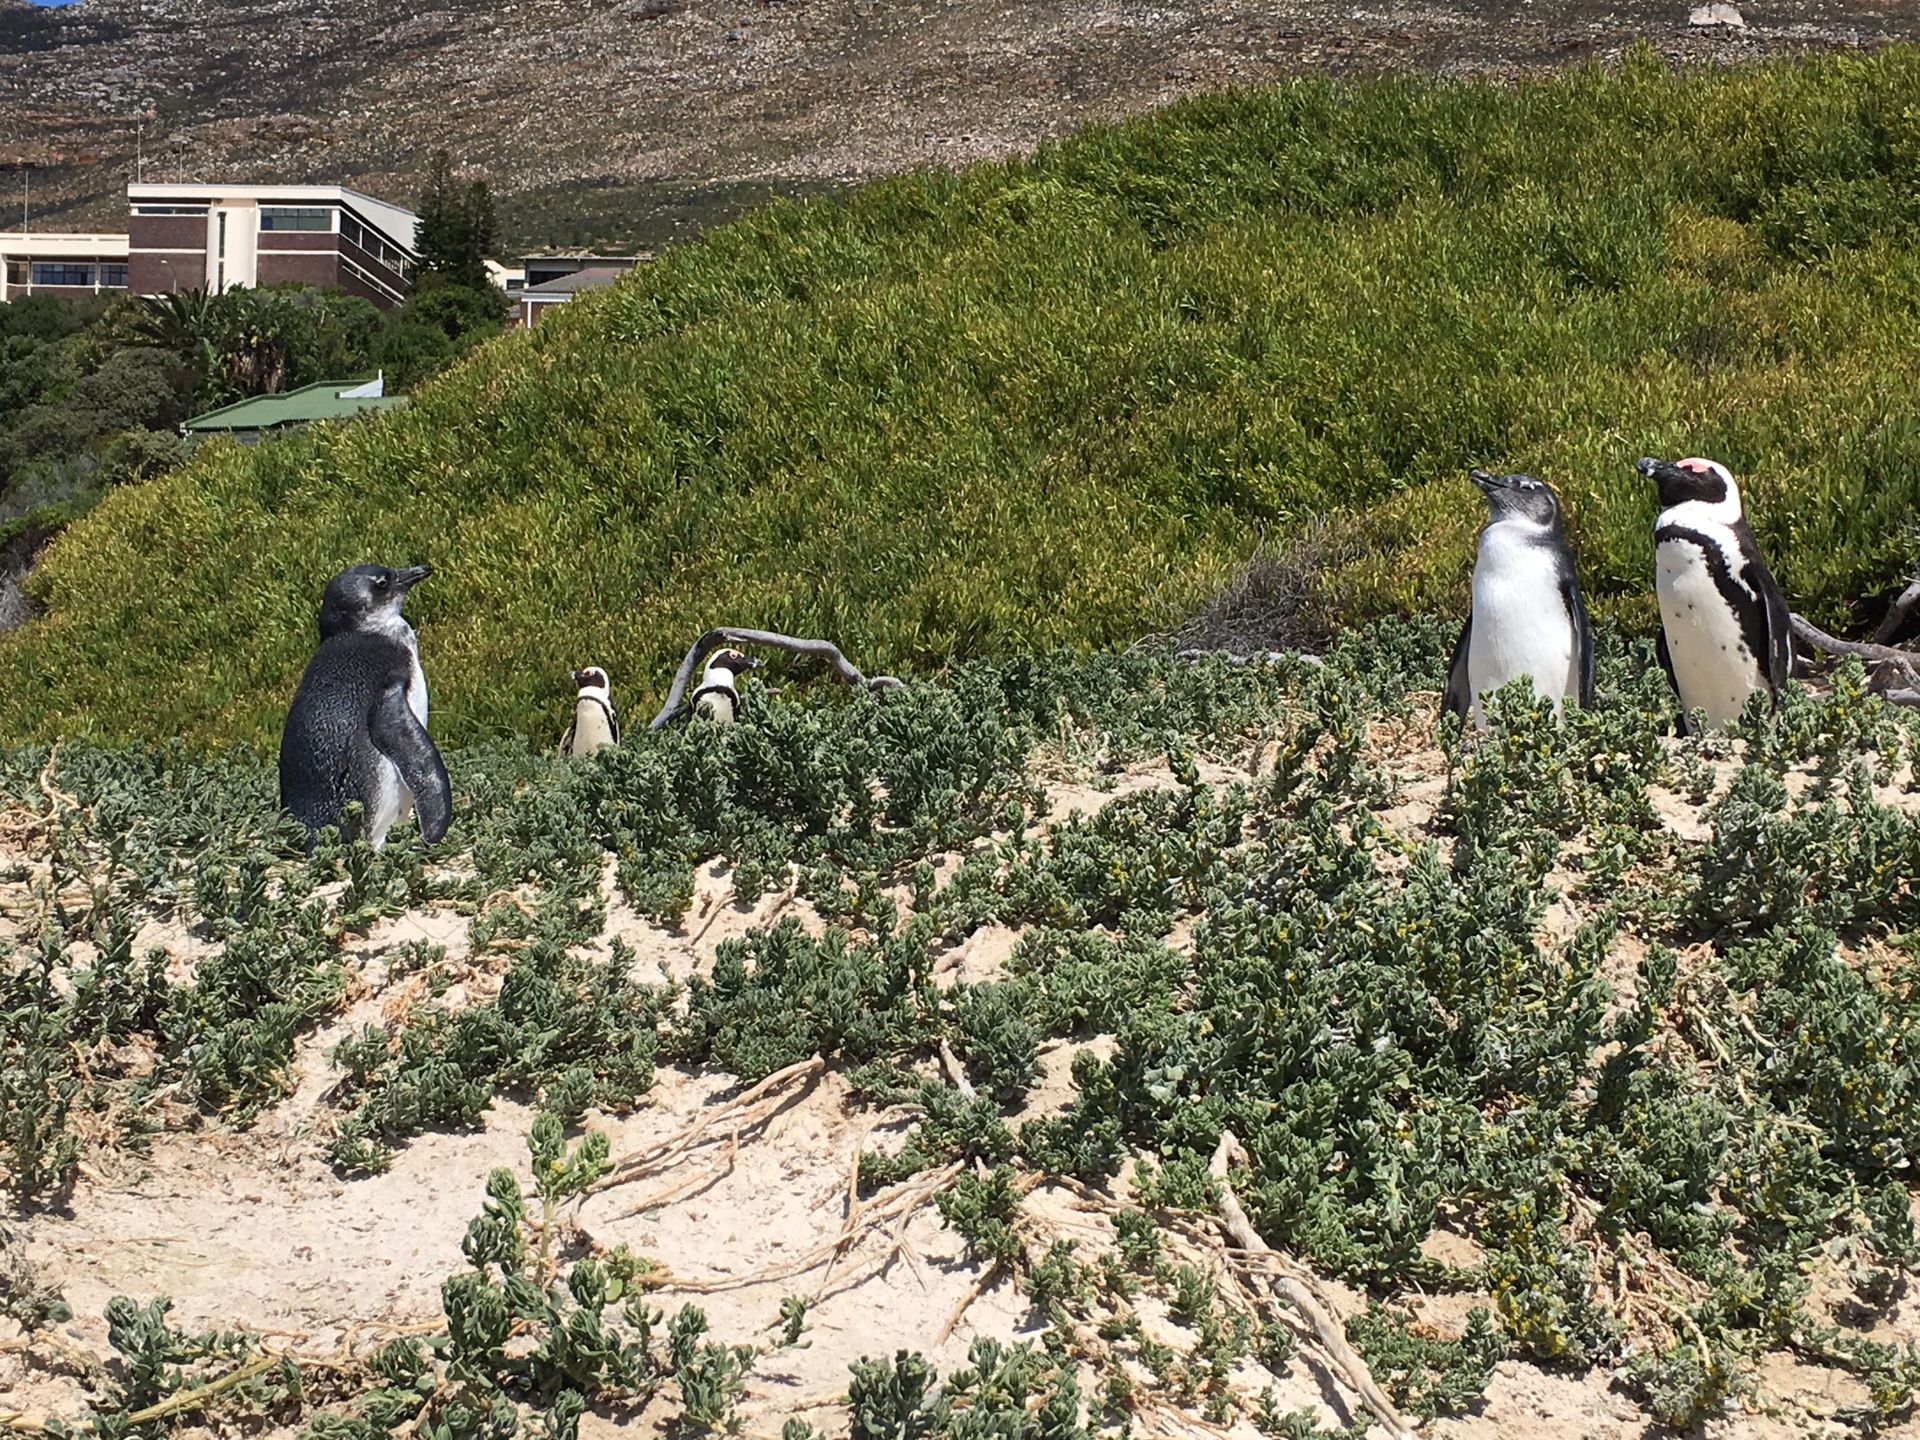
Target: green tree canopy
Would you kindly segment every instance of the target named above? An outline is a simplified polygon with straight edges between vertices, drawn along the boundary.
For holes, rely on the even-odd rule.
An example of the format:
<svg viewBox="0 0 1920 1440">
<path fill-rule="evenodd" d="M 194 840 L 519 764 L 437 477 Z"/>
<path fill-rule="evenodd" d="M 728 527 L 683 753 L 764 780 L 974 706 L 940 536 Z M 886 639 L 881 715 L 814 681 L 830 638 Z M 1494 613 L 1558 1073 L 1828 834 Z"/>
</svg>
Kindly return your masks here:
<svg viewBox="0 0 1920 1440">
<path fill-rule="evenodd" d="M 455 180 L 449 153 L 439 149 L 429 159 L 427 184 L 418 202 L 419 227 L 416 241 L 421 260 L 416 286 L 425 290 L 446 283 L 478 290 L 489 285 L 483 261 L 494 247 L 496 216 L 490 191 L 484 179 L 462 186 Z"/>
</svg>

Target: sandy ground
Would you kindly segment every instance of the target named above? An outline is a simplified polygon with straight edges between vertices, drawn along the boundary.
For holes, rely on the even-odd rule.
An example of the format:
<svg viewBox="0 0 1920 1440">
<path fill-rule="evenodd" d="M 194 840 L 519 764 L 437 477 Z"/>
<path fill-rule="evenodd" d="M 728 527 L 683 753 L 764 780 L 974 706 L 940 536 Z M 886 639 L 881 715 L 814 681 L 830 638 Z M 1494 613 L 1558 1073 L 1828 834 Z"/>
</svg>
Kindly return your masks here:
<svg viewBox="0 0 1920 1440">
<path fill-rule="evenodd" d="M 411 938 L 445 944 L 456 971 L 465 954 L 465 919 L 446 911 L 389 920 L 353 947 L 365 986 L 346 1014 L 301 1044 L 292 1092 L 244 1133 L 215 1128 L 158 1138 L 149 1156 L 91 1152 L 68 1207 L 15 1219 L 33 1270 L 63 1291 L 76 1313 L 63 1336 L 96 1357 L 108 1354 L 103 1309 L 110 1296 L 172 1296 L 178 1324 L 254 1328 L 291 1352 L 323 1354 L 347 1337 L 437 1320 L 441 1280 L 464 1266 L 459 1243 L 493 1166 L 526 1173 L 529 1109 L 498 1101 L 478 1132 L 426 1134 L 403 1146 L 388 1174 L 343 1181 L 322 1159 L 334 1073 L 322 1052 L 348 1030 L 391 1011 L 403 997 L 384 983 L 380 957 Z M 937 1338 L 981 1277 L 930 1204 L 855 1237 L 832 1262 L 820 1258 L 847 1226 L 850 1168 L 860 1149 L 895 1145 L 907 1122 L 855 1109 L 840 1075 L 828 1069 L 778 1089 L 752 1125 L 726 1109 L 741 1088 L 722 1077 L 667 1068 L 637 1114 L 587 1119 L 610 1136 L 615 1157 L 639 1153 L 717 1113 L 721 1118 L 668 1163 L 562 1209 L 561 1237 L 576 1250 L 624 1245 L 664 1266 L 670 1278 L 653 1298 L 669 1314 L 686 1300 L 705 1307 L 716 1337 L 735 1344 L 770 1338 L 788 1293 L 815 1301 L 802 1345 L 768 1353 L 752 1371 L 741 1413 L 747 1434 L 773 1436 L 789 1416 L 844 1431 L 847 1367 L 854 1359 L 918 1348 L 945 1374 L 962 1363 L 974 1336 L 1036 1339 L 1043 1323 L 1011 1282 L 992 1284 L 966 1305 L 945 1341 Z M 1454 1439 L 1626 1440 L 1663 1433 L 1599 1370 L 1579 1377 L 1503 1362 L 1476 1412 L 1428 1427 Z M 653 926 L 613 899 L 603 945 L 617 935 L 634 946 L 640 971 L 684 976 L 710 967 L 717 943 L 786 912 L 819 926 L 806 903 L 780 894 L 737 905 L 719 864 L 706 870 L 683 928 Z M 1707 1427 L 1714 1440 L 1758 1440 L 1828 1432 L 1820 1418 L 1861 1394 L 1851 1378 L 1777 1356 L 1765 1361 L 1742 1413 Z M 75 1416 L 84 1397 L 58 1355 L 0 1322 L 0 1409 Z M 1393 759 L 1402 790 L 1383 818 L 1402 833 L 1429 838 L 1441 786 L 1437 752 L 1414 748 Z M 1038 1228 L 1096 1251 L 1112 1243 L 1103 1209 L 1067 1188 L 1041 1186 L 1027 1202 Z M 1356 1399 L 1306 1344 L 1275 1389 L 1283 1409 L 1313 1406 L 1327 1423 L 1352 1418 Z M 943 957 L 942 980 L 997 975 L 1018 936 L 989 928 Z M 1115 794 L 1171 782 L 1161 765 L 1131 768 L 1106 790 L 1084 782 L 1051 784 L 1056 813 L 1092 809 Z M 1052 1044 L 1023 1116 L 1062 1106 L 1071 1098 L 1071 1045 Z M 582 1433 L 657 1434 L 665 1405 L 621 1421 L 589 1412 Z M 1446 1330 L 1459 1325 L 1474 1295 L 1410 1299 L 1419 1316 Z M 1920 1301 L 1909 1297 L 1880 1325 L 1879 1338 L 1920 1338 Z M 1655 794 L 1666 824 L 1694 837 L 1700 817 L 1681 796 Z M 1436 1257 L 1471 1266 L 1472 1243 L 1442 1230 L 1427 1243 Z M 183 971 L 202 953 L 180 933 L 156 929 L 142 939 L 167 944 Z M 1140 1433 L 1219 1434 L 1216 1428 L 1168 1414 L 1163 1430 L 1144 1420 Z M 1548 933 L 1572 930 L 1571 906 L 1548 908 Z M 1185 1334 L 1149 1305 L 1150 1328 L 1176 1340 Z M 1637 953 L 1619 954 L 1607 966 L 1616 979 L 1631 977 Z M 1359 1309 L 1359 1297 L 1328 1283 L 1336 1308 Z M 1246 1366 L 1239 1378 L 1251 1394 L 1271 1378 Z M 1218 783 L 1245 774 L 1212 765 L 1205 778 Z"/>
</svg>

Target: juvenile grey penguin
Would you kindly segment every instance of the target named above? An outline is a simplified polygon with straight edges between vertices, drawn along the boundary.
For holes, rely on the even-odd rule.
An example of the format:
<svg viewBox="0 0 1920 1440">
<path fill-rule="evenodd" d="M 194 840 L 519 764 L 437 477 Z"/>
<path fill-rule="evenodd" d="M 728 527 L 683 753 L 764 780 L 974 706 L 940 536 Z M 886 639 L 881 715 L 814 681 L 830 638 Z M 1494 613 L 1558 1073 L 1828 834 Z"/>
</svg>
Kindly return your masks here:
<svg viewBox="0 0 1920 1440">
<path fill-rule="evenodd" d="M 759 667 L 763 662 L 749 657 L 739 649 L 728 646 L 715 651 L 707 661 L 699 688 L 695 691 L 692 702 L 694 716 L 717 724 L 731 724 L 735 719 L 738 706 L 736 676 L 744 670 Z"/>
<path fill-rule="evenodd" d="M 618 744 L 620 734 L 618 717 L 610 698 L 610 682 L 605 669 L 595 666 L 588 666 L 568 673 L 578 690 L 574 719 L 561 741 L 561 754 L 569 756 L 582 755 L 603 747 Z"/>
<path fill-rule="evenodd" d="M 1791 621 L 1783 594 L 1764 561 L 1744 515 L 1738 488 L 1725 466 L 1701 457 L 1664 462 L 1650 457 L 1639 460 L 1636 469 L 1658 484 L 1661 509 L 1655 523 L 1656 587 L 1663 625 L 1656 649 L 1680 699 L 1684 718 L 1698 707 L 1716 729 L 1739 716 L 1750 693 L 1763 688 L 1775 702 L 1791 669 Z"/>
<path fill-rule="evenodd" d="M 360 564 L 335 575 L 325 588 L 318 619 L 320 642 L 300 681 L 283 730 L 279 761 L 281 803 L 313 833 L 339 822 L 342 805 L 354 800 L 363 804 L 363 835 L 378 849 L 392 825 L 417 804 L 422 836 L 429 844 L 445 836 L 451 817 L 450 785 L 441 757 L 427 733 L 428 696 L 415 633 L 401 614 L 407 590 L 431 573 L 429 565 L 399 569 Z"/>
<path fill-rule="evenodd" d="M 1479 534 L 1470 612 L 1453 652 L 1443 703 L 1446 709 L 1487 729 L 1480 696 L 1526 674 L 1531 676 L 1536 695 L 1551 699 L 1557 719 L 1562 717 L 1568 696 L 1587 708 L 1593 699 L 1593 651 L 1591 631 L 1554 492 L 1545 483 L 1524 474 L 1497 475 L 1476 469 L 1470 475 L 1489 503 L 1489 519 Z"/>
</svg>

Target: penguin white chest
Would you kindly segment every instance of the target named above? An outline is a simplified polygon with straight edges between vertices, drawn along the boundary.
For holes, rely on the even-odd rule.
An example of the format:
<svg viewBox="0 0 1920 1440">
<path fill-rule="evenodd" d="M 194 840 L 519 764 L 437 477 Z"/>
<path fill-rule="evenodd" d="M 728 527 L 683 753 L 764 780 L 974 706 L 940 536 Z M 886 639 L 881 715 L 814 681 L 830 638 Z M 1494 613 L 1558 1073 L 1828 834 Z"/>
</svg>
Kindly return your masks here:
<svg viewBox="0 0 1920 1440">
<path fill-rule="evenodd" d="M 1700 546 L 1692 540 L 1675 538 L 1659 541 L 1656 552 L 1656 591 L 1676 686 L 1684 708 L 1705 710 L 1712 726 L 1723 726 L 1739 716 L 1750 693 L 1767 685 L 1767 677 L 1747 644 L 1739 617 L 1721 590 Z M 1729 578 L 1739 563 L 1738 547 L 1730 542 L 1720 547 L 1729 558 Z M 1718 539 L 1708 534 L 1709 545 Z"/>
<path fill-rule="evenodd" d="M 609 710 L 606 704 L 593 696 L 583 695 L 577 699 L 574 723 L 568 753 L 575 755 L 582 755 L 615 743 Z"/>
<path fill-rule="evenodd" d="M 428 697 L 427 684 L 419 654 L 417 635 L 408 627 L 407 642 L 411 660 L 411 667 L 407 690 L 409 707 L 424 728 L 428 718 Z"/>
<path fill-rule="evenodd" d="M 1485 727 L 1480 695 L 1529 674 L 1537 696 L 1551 699 L 1557 717 L 1563 711 L 1565 695 L 1578 692 L 1577 645 L 1573 622 L 1561 593 L 1554 551 L 1536 542 L 1531 533 L 1512 525 L 1492 525 L 1482 534 L 1472 581 L 1472 617 L 1467 661 L 1474 721 Z"/>
<path fill-rule="evenodd" d="M 414 809 L 416 797 L 405 782 L 398 767 L 384 755 L 376 754 L 373 793 L 368 797 L 364 825 L 366 835 L 373 848 L 380 849 L 390 828 Z M 405 636 L 411 663 L 407 689 L 408 707 L 424 727 L 427 721 L 428 697 L 426 680 L 420 661 L 416 634 L 407 626 Z"/>
</svg>

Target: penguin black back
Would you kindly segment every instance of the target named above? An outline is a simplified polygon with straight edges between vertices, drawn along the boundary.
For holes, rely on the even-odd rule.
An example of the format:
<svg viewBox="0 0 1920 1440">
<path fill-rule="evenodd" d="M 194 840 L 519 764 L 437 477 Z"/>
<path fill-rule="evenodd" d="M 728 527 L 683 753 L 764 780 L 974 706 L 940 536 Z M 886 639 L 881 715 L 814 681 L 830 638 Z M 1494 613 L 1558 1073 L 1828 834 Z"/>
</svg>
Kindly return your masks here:
<svg viewBox="0 0 1920 1440">
<path fill-rule="evenodd" d="M 423 837 L 431 843 L 444 835 L 451 818 L 450 789 L 443 763 L 426 730 L 427 694 L 414 634 L 400 612 L 407 591 L 432 571 L 425 566 L 398 570 L 362 564 L 335 575 L 326 588 L 318 616 L 320 640 L 296 691 L 282 736 L 279 762 L 281 803 L 312 832 L 337 823 L 348 800 L 362 803 L 366 835 L 378 847 L 394 820 L 417 804 Z"/>
</svg>

